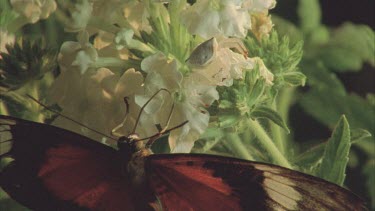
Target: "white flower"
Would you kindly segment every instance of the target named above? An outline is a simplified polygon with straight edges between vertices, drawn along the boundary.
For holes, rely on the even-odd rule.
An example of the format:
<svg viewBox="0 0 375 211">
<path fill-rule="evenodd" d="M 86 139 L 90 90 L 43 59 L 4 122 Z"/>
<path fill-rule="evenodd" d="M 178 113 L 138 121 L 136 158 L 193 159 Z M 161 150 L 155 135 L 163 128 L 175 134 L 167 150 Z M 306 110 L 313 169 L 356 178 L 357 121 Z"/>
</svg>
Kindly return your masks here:
<svg viewBox="0 0 375 211">
<path fill-rule="evenodd" d="M 123 12 L 124 16 L 134 31 L 138 36 L 140 35 L 140 31 L 144 31 L 151 34 L 152 28 L 148 20 L 150 16 L 148 9 L 147 11 L 146 3 L 139 1 L 134 1 L 134 0 L 126 3 L 123 9 Z"/>
<path fill-rule="evenodd" d="M 96 73 L 95 68 L 90 68 L 90 64 L 94 63 L 97 58 L 97 52 L 89 42 L 88 44 L 88 34 L 84 32 L 81 32 L 78 38 L 79 42 L 68 41 L 62 44 L 58 57 L 58 61 L 60 68 L 60 74 L 55 81 L 50 91 L 50 97 L 53 102 L 58 104 L 64 108 L 72 108 L 70 109 L 78 108 L 82 97 L 86 96 L 84 88 L 85 88 L 91 83 L 90 77 Z M 80 86 L 83 88 L 76 88 Z"/>
<path fill-rule="evenodd" d="M 236 53 L 232 51 L 228 48 L 223 48 L 217 51 L 216 56 L 210 63 L 204 66 L 192 68 L 192 70 L 198 74 L 208 80 L 210 85 L 225 86 L 231 86 L 233 83 L 233 79 L 238 79 L 242 77 L 242 69 L 251 69 L 254 67 L 250 64 L 252 63 L 248 64 L 249 60 L 248 60 L 241 54 Z"/>
<path fill-rule="evenodd" d="M 219 95 L 216 90 L 216 86 L 209 85 L 201 83 L 202 81 L 194 80 L 197 78 L 194 74 L 184 79 L 180 91 L 181 99 L 176 102 L 174 114 L 173 114 L 170 125 L 177 125 L 184 121 L 188 120 L 189 122 L 182 127 L 171 132 L 169 138 L 169 143 L 172 153 L 186 153 L 190 152 L 194 145 L 194 142 L 199 139 L 200 135 L 205 131 L 208 126 L 210 116 L 206 108 L 208 108 L 214 101 L 219 99 Z"/>
<path fill-rule="evenodd" d="M 243 7 L 247 9 L 251 12 L 264 12 L 274 8 L 276 4 L 276 0 L 245 0 L 243 3 Z"/>
<path fill-rule="evenodd" d="M 15 36 L 12 34 L 11 34 L 5 29 L 0 28 L 0 52 L 3 52 L 7 53 L 6 46 L 7 45 L 13 45 L 15 41 Z M 1 60 L 1 55 L 0 58 Z"/>
<path fill-rule="evenodd" d="M 194 73 L 187 77 L 182 77 L 182 75 L 178 70 L 178 66 L 175 60 L 169 59 L 160 53 L 146 58 L 142 63 L 143 70 L 148 73 L 145 79 L 144 85 L 145 91 L 145 95 L 141 96 L 136 96 L 136 103 L 141 106 L 154 93 L 163 88 L 172 93 L 171 97 L 167 95 L 153 99 L 152 105 L 144 111 L 148 116 L 153 117 L 152 123 L 165 126 L 170 110 L 172 102 L 175 104 L 169 126 L 173 127 L 185 121 L 189 121 L 184 126 L 171 132 L 169 138 L 169 142 L 172 152 L 189 152 L 195 142 L 208 126 L 209 118 L 209 114 L 205 108 L 209 107 L 213 101 L 218 99 L 218 95 L 216 87 L 197 79 L 197 77 Z"/>
<path fill-rule="evenodd" d="M 197 0 L 197 2 L 187 8 L 182 14 L 182 23 L 186 25 L 190 33 L 198 35 L 206 39 L 217 36 L 220 36 L 244 38 L 249 30 L 252 29 L 252 21 L 251 16 L 254 14 L 261 13 L 268 14 L 268 10 L 273 8 L 276 4 L 276 0 Z"/>
<path fill-rule="evenodd" d="M 93 5 L 91 1 L 87 0 L 81 0 L 77 1 L 73 1 L 75 2 L 73 4 L 72 1 L 59 1 L 59 9 L 63 10 L 63 12 L 58 13 L 58 17 L 63 23 L 65 28 L 64 29 L 69 32 L 77 32 L 85 29 L 91 17 L 93 9 Z"/>
<path fill-rule="evenodd" d="M 57 6 L 55 0 L 10 0 L 11 6 L 12 4 L 13 9 L 22 15 L 27 18 L 29 23 L 34 23 L 41 19 L 45 19 L 49 17 L 49 15 L 55 11 Z"/>
<path fill-rule="evenodd" d="M 108 24 L 118 24 L 122 22 L 118 19 L 123 19 L 123 9 L 125 4 L 123 0 L 90 0 L 93 4 L 92 9 L 93 7 L 92 15 L 98 17 L 103 20 Z"/>
<path fill-rule="evenodd" d="M 242 78 L 244 70 L 250 70 L 254 68 L 254 59 L 247 58 L 246 54 L 246 50 L 241 41 L 241 40 L 230 38 L 223 38 L 217 42 L 215 37 L 201 44 L 193 50 L 192 54 L 187 61 L 187 64 L 191 67 L 193 72 L 197 75 L 197 80 L 206 80 L 205 83 L 215 86 L 231 86 L 233 83 L 233 79 L 238 79 Z M 232 51 L 230 48 L 236 48 L 243 53 L 243 55 Z"/>
<path fill-rule="evenodd" d="M 253 26 L 251 30 L 252 32 L 257 38 L 259 40 L 263 37 L 268 37 L 273 27 L 273 22 L 272 24 L 271 16 L 266 13 L 261 13 L 255 13 L 251 15 Z"/>
<path fill-rule="evenodd" d="M 194 4 L 186 9 L 182 14 L 182 23 L 186 25 L 190 33 L 199 35 L 206 39 L 219 35 L 239 37 L 245 37 L 248 29 L 250 29 L 251 25 L 250 18 L 248 11 L 241 6 L 241 1 L 215 0 L 214 1 L 208 0 L 199 0 Z"/>
<path fill-rule="evenodd" d="M 266 84 L 270 85 L 274 84 L 273 83 L 274 76 L 273 73 L 268 70 L 264 63 L 262 59 L 258 57 L 253 57 L 255 58 L 251 58 L 253 64 L 259 65 L 258 66 L 260 74 L 260 76 L 264 78 L 266 80 Z"/>
<path fill-rule="evenodd" d="M 97 51 L 88 41 L 88 36 L 87 32 L 81 32 L 78 37 L 78 42 L 68 41 L 63 43 L 60 50 L 58 57 L 58 61 L 62 72 L 63 71 L 68 70 L 73 70 L 79 72 L 83 74 L 90 68 L 92 64 L 94 64 L 98 57 Z"/>
<path fill-rule="evenodd" d="M 251 21 L 252 25 L 251 29 L 252 33 L 256 36 L 259 41 L 263 36 L 268 36 L 273 26 L 271 18 L 268 14 L 269 10 L 274 8 L 276 4 L 276 0 L 246 0 L 243 4 L 244 8 L 248 9 L 251 15 Z"/>
<path fill-rule="evenodd" d="M 56 81 L 50 94 L 53 103 L 57 103 L 63 109 L 61 113 L 89 127 L 110 136 L 112 130 L 122 122 L 125 116 L 126 107 L 123 98 L 128 96 L 130 112 L 122 130 L 117 132 L 127 136 L 134 127 L 135 120 L 139 112 L 139 108 L 134 102 L 134 95 L 140 93 L 143 80 L 142 74 L 132 69 L 127 70 L 122 76 L 117 76 L 108 69 L 104 68 L 94 71 L 89 71 L 82 75 L 71 72 L 59 75 Z M 71 121 L 59 116 L 53 123 L 53 124 L 79 133 L 99 141 L 103 140 L 103 136 L 78 125 Z"/>
</svg>

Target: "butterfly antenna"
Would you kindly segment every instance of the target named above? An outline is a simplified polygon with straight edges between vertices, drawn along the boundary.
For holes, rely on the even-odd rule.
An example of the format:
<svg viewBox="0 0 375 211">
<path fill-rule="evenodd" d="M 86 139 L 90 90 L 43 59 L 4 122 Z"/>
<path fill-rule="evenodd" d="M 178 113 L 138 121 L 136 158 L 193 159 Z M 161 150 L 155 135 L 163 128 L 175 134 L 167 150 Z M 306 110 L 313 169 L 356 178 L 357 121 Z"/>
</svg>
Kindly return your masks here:
<svg viewBox="0 0 375 211">
<path fill-rule="evenodd" d="M 138 124 L 140 120 L 141 115 L 145 108 L 151 101 L 153 99 L 162 91 L 164 91 L 168 93 L 170 96 L 171 94 L 167 89 L 161 88 L 163 89 L 160 89 L 152 95 L 149 99 L 141 108 L 136 120 L 136 122 L 133 129 L 131 134 L 134 134 L 138 125 Z"/>
<path fill-rule="evenodd" d="M 148 148 L 150 148 L 155 141 L 156 140 L 162 136 L 169 133 L 171 131 L 181 127 L 188 123 L 188 120 L 185 121 L 178 125 L 173 127 L 160 132 L 156 134 L 149 137 L 144 138 L 137 140 L 139 141 L 146 140 L 148 139 L 149 141 L 147 142 L 145 147 Z"/>
<path fill-rule="evenodd" d="M 117 126 L 113 129 L 112 128 L 111 135 L 118 137 L 122 137 L 124 135 L 116 132 L 116 131 L 124 126 L 125 123 L 127 119 L 129 112 L 129 108 L 130 108 L 129 104 L 128 97 L 124 97 L 124 101 L 126 108 L 124 120 Z"/>
<path fill-rule="evenodd" d="M 89 130 L 101 135 L 105 137 L 116 141 L 118 139 L 115 139 L 101 132 L 91 128 L 71 118 L 56 111 L 52 109 L 40 102 L 36 99 L 30 95 L 28 94 L 25 95 L 41 106 L 46 109 L 58 115 L 75 123 Z"/>
</svg>

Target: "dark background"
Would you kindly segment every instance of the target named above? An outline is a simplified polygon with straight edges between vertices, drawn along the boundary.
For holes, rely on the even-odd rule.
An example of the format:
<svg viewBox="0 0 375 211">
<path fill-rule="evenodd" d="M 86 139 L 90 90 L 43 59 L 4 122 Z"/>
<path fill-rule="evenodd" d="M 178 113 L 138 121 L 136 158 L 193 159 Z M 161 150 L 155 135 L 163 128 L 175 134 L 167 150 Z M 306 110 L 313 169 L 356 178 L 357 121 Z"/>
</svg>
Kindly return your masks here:
<svg viewBox="0 0 375 211">
<path fill-rule="evenodd" d="M 374 13 L 375 7 L 375 0 L 363 0 L 359 1 L 349 0 L 340 1 L 324 0 L 320 1 L 323 12 L 323 17 L 322 22 L 330 26 L 338 26 L 347 21 L 349 21 L 358 24 L 365 24 L 370 26 L 374 31 L 375 27 L 375 17 Z M 346 87 L 349 92 L 353 91 L 363 96 L 369 92 L 375 93 L 375 72 L 373 68 L 367 64 L 365 64 L 362 71 L 358 73 L 351 73 L 339 74 L 339 76 L 344 82 Z"/>
</svg>

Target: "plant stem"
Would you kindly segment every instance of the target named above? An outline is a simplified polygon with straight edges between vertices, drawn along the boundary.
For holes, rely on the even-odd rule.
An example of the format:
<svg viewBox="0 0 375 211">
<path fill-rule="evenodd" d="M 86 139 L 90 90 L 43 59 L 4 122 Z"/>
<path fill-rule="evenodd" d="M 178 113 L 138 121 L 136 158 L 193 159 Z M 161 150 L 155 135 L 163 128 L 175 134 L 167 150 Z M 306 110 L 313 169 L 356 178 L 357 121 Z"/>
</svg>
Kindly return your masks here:
<svg viewBox="0 0 375 211">
<path fill-rule="evenodd" d="M 105 67 L 117 67 L 125 69 L 125 70 L 135 66 L 136 65 L 138 66 L 139 64 L 134 64 L 136 63 L 131 60 L 123 60 L 118 58 L 112 57 L 99 57 L 96 62 L 91 66 L 96 68 Z"/>
<path fill-rule="evenodd" d="M 44 118 L 42 113 L 41 112 L 40 105 L 33 101 L 32 102 L 30 109 L 32 113 L 32 118 L 31 120 L 38 122 L 44 123 Z M 31 82 L 29 85 L 28 94 L 29 94 L 36 99 L 39 99 L 39 94 L 38 83 L 36 82 Z"/>
<path fill-rule="evenodd" d="M 288 119 L 289 108 L 293 102 L 296 88 L 294 87 L 290 87 L 292 88 L 286 88 L 282 89 L 279 95 L 277 103 L 278 109 L 278 111 L 284 120 L 287 121 Z"/>
<path fill-rule="evenodd" d="M 295 98 L 295 92 L 296 88 L 295 87 L 291 87 L 289 88 L 285 88 L 281 90 L 278 97 L 277 106 L 277 110 L 285 122 L 288 124 L 288 120 L 289 112 L 291 106 L 294 102 Z M 288 137 L 287 133 L 279 128 L 280 136 L 281 140 L 283 141 L 284 149 L 283 153 L 285 154 L 288 153 L 288 146 L 290 146 L 292 140 Z"/>
<path fill-rule="evenodd" d="M 249 128 L 255 135 L 256 135 L 259 140 L 260 144 L 264 147 L 271 157 L 274 162 L 279 165 L 283 166 L 287 168 L 292 168 L 292 167 L 288 161 L 284 156 L 279 150 L 263 128 L 259 123 L 259 122 L 255 120 L 250 119 L 248 120 Z"/>
<path fill-rule="evenodd" d="M 281 128 L 277 125 L 271 122 L 270 121 L 270 125 L 272 134 L 273 141 L 281 153 L 285 154 L 285 144 L 282 137 L 281 132 Z M 278 111 L 276 102 L 275 101 L 272 105 L 273 109 L 276 111 Z"/>
<path fill-rule="evenodd" d="M 254 160 L 254 159 L 251 155 L 246 149 L 246 147 L 243 143 L 241 139 L 237 134 L 231 133 L 226 133 L 225 136 L 226 140 L 224 142 L 235 154 L 244 159 L 249 160 Z"/>
</svg>

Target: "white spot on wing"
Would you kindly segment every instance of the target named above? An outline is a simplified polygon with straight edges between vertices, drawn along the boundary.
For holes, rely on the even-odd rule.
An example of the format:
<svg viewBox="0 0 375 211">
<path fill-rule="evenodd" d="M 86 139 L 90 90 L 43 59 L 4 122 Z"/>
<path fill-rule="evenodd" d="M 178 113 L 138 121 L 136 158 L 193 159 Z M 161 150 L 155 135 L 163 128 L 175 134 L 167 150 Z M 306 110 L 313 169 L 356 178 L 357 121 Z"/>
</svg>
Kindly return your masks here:
<svg viewBox="0 0 375 211">
<path fill-rule="evenodd" d="M 289 178 L 278 175 L 273 174 L 268 172 L 263 172 L 264 177 L 274 180 L 274 181 L 278 181 L 280 183 L 291 186 L 295 186 L 295 183 L 291 180 Z"/>
<path fill-rule="evenodd" d="M 0 122 L 0 155 L 2 155 L 10 151 L 12 144 L 11 139 L 12 141 L 12 133 L 10 132 L 10 128 L 9 124 L 11 125 L 15 124 L 15 122 L 11 120 L 1 119 Z"/>
<path fill-rule="evenodd" d="M 0 143 L 0 155 L 2 155 L 10 151 L 10 150 L 12 146 L 12 142 L 8 142 L 10 141 L 6 142 Z"/>
<path fill-rule="evenodd" d="M 282 172 L 277 168 L 273 167 L 274 166 L 260 165 L 259 164 L 254 166 L 256 170 L 257 169 L 265 172 L 271 172 L 277 174 Z"/>
<path fill-rule="evenodd" d="M 0 125 L 15 125 L 16 123 L 16 121 L 9 119 L 0 119 Z"/>
<path fill-rule="evenodd" d="M 282 176 L 274 175 L 273 174 L 268 172 L 264 172 L 263 174 L 265 178 L 263 181 L 264 188 L 269 197 L 275 202 L 279 204 L 287 210 L 298 210 L 298 201 L 302 200 L 302 196 L 295 188 L 294 190 L 295 183 L 291 180 Z"/>
</svg>

